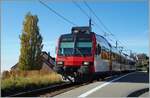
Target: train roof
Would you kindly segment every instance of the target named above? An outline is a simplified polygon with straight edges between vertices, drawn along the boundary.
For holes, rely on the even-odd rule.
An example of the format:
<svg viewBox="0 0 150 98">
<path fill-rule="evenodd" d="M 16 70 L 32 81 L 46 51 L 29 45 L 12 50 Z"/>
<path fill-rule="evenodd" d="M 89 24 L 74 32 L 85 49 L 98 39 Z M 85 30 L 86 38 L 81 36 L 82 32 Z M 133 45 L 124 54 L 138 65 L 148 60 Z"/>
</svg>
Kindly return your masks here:
<svg viewBox="0 0 150 98">
<path fill-rule="evenodd" d="M 133 62 L 134 62 L 134 59 L 132 57 L 128 56 L 127 55 L 127 59 Z"/>
<path fill-rule="evenodd" d="M 90 33 L 77 33 L 74 35 L 81 36 L 89 36 L 95 34 L 92 32 Z M 73 33 L 69 33 L 67 34 L 63 34 L 59 37 L 71 37 L 75 34 Z"/>
<path fill-rule="evenodd" d="M 106 38 L 100 35 L 96 34 L 95 34 L 97 42 L 102 46 L 103 46 L 107 48 L 111 48 L 112 47 L 110 43 L 108 42 Z"/>
<path fill-rule="evenodd" d="M 81 33 L 80 35 L 80 33 L 74 34 L 70 33 L 66 34 L 62 34 L 59 39 L 61 41 L 66 41 L 64 42 L 68 41 L 71 42 L 69 41 L 74 41 L 74 40 L 77 36 L 77 40 L 80 40 L 78 39 L 82 40 L 81 39 L 87 41 L 91 41 L 92 40 L 92 36 L 95 34 L 92 32 L 89 34 L 85 33 Z"/>
<path fill-rule="evenodd" d="M 116 47 L 112 46 L 111 50 L 112 52 L 120 55 L 119 51 Z"/>
<path fill-rule="evenodd" d="M 81 35 L 81 33 L 84 34 L 82 33 L 86 34 L 90 34 L 91 32 L 91 30 L 89 26 L 82 26 L 78 27 L 72 27 L 72 31 L 71 29 L 72 34 L 76 34 L 80 33 Z"/>
<path fill-rule="evenodd" d="M 132 58 L 128 55 L 124 53 L 122 53 L 121 56 L 127 60 L 130 61 L 135 62 L 133 58 Z"/>
</svg>

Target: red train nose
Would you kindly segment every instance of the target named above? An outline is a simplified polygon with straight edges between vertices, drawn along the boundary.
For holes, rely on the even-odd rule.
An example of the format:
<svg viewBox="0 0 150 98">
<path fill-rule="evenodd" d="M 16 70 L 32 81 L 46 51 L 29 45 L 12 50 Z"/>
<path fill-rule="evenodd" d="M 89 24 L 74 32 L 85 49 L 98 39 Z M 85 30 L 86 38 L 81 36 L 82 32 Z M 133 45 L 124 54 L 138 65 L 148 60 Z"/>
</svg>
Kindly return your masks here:
<svg viewBox="0 0 150 98">
<path fill-rule="evenodd" d="M 84 59 L 83 57 L 68 57 L 68 58 L 64 60 L 64 66 L 77 66 L 75 67 L 80 66 L 81 66 Z"/>
<path fill-rule="evenodd" d="M 71 56 L 69 57 L 57 58 L 57 61 L 63 61 L 63 65 L 66 66 L 70 67 L 68 66 L 72 67 L 70 66 L 78 67 L 84 64 L 82 63 L 85 62 L 92 62 L 92 60 L 93 62 L 92 57 L 76 57 L 72 56 L 71 58 Z"/>
</svg>

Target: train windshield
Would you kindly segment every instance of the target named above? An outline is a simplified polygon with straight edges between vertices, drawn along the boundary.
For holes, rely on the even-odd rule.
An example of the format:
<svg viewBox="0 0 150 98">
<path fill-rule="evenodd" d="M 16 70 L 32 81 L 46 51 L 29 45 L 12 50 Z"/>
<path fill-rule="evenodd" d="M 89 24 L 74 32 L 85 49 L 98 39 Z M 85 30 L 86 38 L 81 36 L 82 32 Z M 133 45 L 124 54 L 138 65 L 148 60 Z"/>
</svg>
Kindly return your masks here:
<svg viewBox="0 0 150 98">
<path fill-rule="evenodd" d="M 89 37 L 81 36 L 69 36 L 65 37 L 62 37 L 60 40 L 58 55 L 67 56 L 73 56 L 71 55 L 76 56 L 87 56 L 91 55 L 92 43 L 92 39 L 91 39 L 89 35 Z"/>
<path fill-rule="evenodd" d="M 92 37 L 88 35 L 78 35 L 76 38 L 76 46 L 74 46 L 78 49 L 75 49 L 75 54 L 77 55 L 81 55 L 82 52 L 82 55 L 86 55 L 84 56 L 89 55 L 87 56 L 91 55 L 92 43 Z"/>
<path fill-rule="evenodd" d="M 59 55 L 66 55 L 64 56 L 69 55 L 73 55 L 74 47 L 74 42 L 61 42 L 60 45 L 59 51 Z"/>
<path fill-rule="evenodd" d="M 92 42 L 76 42 L 76 48 L 78 49 L 75 50 L 75 54 L 78 55 L 91 55 Z"/>
</svg>

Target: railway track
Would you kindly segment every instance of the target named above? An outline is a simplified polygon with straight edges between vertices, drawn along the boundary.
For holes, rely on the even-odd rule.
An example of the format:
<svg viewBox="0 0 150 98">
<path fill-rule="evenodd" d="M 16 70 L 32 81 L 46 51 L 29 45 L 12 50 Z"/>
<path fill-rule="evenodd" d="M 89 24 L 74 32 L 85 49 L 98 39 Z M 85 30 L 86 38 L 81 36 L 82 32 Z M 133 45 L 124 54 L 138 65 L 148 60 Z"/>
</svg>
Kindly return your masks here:
<svg viewBox="0 0 150 98">
<path fill-rule="evenodd" d="M 45 87 L 37 89 L 35 89 L 28 91 L 21 92 L 7 96 L 10 97 L 29 97 L 38 96 L 47 92 L 53 91 L 56 90 L 63 88 L 68 87 L 72 85 L 70 82 L 63 82 L 65 83 L 61 83 L 53 85 L 52 85 Z"/>
<path fill-rule="evenodd" d="M 82 86 L 90 84 L 90 82 L 86 82 L 88 83 L 84 83 L 72 84 L 71 82 L 71 84 L 67 86 L 62 88 L 63 87 L 59 87 L 62 89 L 55 89 L 57 90 L 50 92 L 52 91 L 46 92 L 48 93 L 39 94 L 38 97 L 53 97 L 60 94 L 71 90 Z M 99 81 L 103 81 L 108 80 L 116 76 L 119 76 L 117 75 L 111 75 L 113 76 L 104 77 L 106 78 L 101 78 L 98 80 L 94 80 L 92 83 Z"/>
<path fill-rule="evenodd" d="M 86 83 L 81 83 L 83 84 L 80 83 L 76 84 L 69 82 L 64 82 L 66 83 L 62 83 L 54 85 L 53 85 L 46 87 L 41 88 L 28 91 L 24 92 L 22 92 L 11 95 L 5 96 L 8 97 L 35 97 L 38 96 L 36 97 L 40 96 L 42 97 L 43 96 L 47 96 L 51 97 L 59 94 L 72 89 L 82 86 L 88 84 Z"/>
<path fill-rule="evenodd" d="M 41 88 L 28 91 L 24 92 L 17 93 L 12 95 L 6 96 L 4 97 L 52 97 L 65 92 L 79 87 L 82 86 L 89 84 L 91 83 L 79 83 L 77 84 L 69 82 L 65 82 L 63 83 L 57 84 L 46 87 Z M 101 81 L 106 80 L 112 77 L 111 75 L 110 77 L 105 77 L 104 79 L 98 80 Z M 93 81 L 93 82 L 97 82 L 95 81 L 97 80 Z M 113 76 L 115 76 L 114 74 Z"/>
<path fill-rule="evenodd" d="M 60 94 L 71 90 L 79 87 L 82 86 L 89 84 L 90 83 L 81 83 L 83 84 L 79 83 L 81 84 L 73 84 L 70 86 L 59 89 L 55 90 L 56 91 L 45 93 L 37 96 L 42 97 L 52 97 Z"/>
</svg>

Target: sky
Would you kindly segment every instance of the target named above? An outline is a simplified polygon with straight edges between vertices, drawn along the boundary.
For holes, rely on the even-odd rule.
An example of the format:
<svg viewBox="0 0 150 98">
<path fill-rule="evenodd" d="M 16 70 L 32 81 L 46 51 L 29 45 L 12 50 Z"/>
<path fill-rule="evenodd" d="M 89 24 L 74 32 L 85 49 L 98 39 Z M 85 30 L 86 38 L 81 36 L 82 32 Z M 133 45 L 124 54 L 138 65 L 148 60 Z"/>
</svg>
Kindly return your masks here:
<svg viewBox="0 0 150 98">
<path fill-rule="evenodd" d="M 20 53 L 20 42 L 19 35 L 21 35 L 23 27 L 23 22 L 26 14 L 30 11 L 33 15 L 37 15 L 39 19 L 38 25 L 40 29 L 40 32 L 43 38 L 43 45 L 44 43 L 43 51 L 50 52 L 51 56 L 55 57 L 55 50 L 56 44 L 58 39 L 61 34 L 70 33 L 71 29 L 74 25 L 67 22 L 50 11 L 37 0 L 3 0 L 1 2 L 1 71 L 8 70 L 14 65 L 18 62 Z M 144 53 L 149 54 L 148 51 L 149 40 L 148 39 L 149 34 L 148 33 L 148 0 L 144 0 L 122 1 L 116 0 L 110 1 L 112 0 L 103 1 L 96 0 L 92 1 L 87 1 L 88 4 L 93 10 L 100 19 L 122 44 L 119 43 L 119 46 L 123 46 L 135 53 Z M 59 2 L 58 0 L 49 1 L 45 0 L 42 0 L 49 6 L 69 20 L 73 22 L 79 26 L 84 26 L 88 25 L 88 17 L 84 15 L 76 5 L 70 0 L 63 1 Z M 92 13 L 89 10 L 82 1 L 76 3 L 78 3 L 99 26 L 98 28 L 93 22 L 92 30 L 99 35 L 103 35 L 105 33 L 99 28 L 103 28 L 104 31 L 107 32 Z M 106 37 L 115 41 L 115 38 L 111 36 Z M 109 40 L 111 44 L 115 43 Z"/>
</svg>

